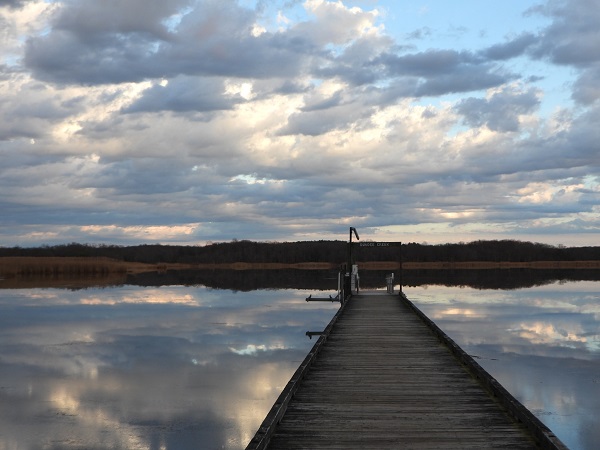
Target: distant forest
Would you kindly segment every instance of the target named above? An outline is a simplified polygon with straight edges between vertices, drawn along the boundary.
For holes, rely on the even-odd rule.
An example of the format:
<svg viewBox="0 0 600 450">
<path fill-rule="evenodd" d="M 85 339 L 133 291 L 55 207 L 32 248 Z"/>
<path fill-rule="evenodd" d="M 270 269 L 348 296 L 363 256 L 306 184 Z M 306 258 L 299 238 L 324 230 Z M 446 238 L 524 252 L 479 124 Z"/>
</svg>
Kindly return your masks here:
<svg viewBox="0 0 600 450">
<path fill-rule="evenodd" d="M 0 247 L 0 257 L 20 256 L 39 257 L 107 257 L 129 262 L 199 264 L 219 264 L 239 262 L 254 263 L 276 263 L 289 264 L 309 262 L 344 263 L 346 259 L 347 243 L 342 241 L 256 242 L 245 240 L 236 240 L 225 243 L 214 243 L 201 246 L 183 246 L 152 244 L 131 246 L 95 245 L 73 243 L 61 245 L 31 248 L 13 247 Z M 568 247 L 512 240 L 481 240 L 467 243 L 432 245 L 413 243 L 404 243 L 400 246 L 380 247 L 368 247 L 355 245 L 353 254 L 356 261 L 451 262 L 489 261 L 494 262 L 573 261 L 593 261 L 600 260 L 600 246 Z"/>
</svg>

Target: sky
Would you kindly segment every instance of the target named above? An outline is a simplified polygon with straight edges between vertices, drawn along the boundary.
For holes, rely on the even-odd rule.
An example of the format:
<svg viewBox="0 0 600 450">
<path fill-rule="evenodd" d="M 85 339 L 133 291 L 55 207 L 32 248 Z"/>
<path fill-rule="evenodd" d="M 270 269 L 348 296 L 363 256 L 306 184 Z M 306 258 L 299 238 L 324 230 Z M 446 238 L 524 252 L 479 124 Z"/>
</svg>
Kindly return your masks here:
<svg viewBox="0 0 600 450">
<path fill-rule="evenodd" d="M 457 0 L 365 1 L 285 0 L 0 0 L 0 246 L 35 246 L 71 243 L 130 245 L 148 243 L 196 245 L 233 240 L 284 241 L 347 239 L 349 226 L 358 229 L 361 239 L 427 243 L 468 242 L 481 239 L 512 239 L 570 246 L 599 245 L 600 227 L 600 0 Z"/>
</svg>

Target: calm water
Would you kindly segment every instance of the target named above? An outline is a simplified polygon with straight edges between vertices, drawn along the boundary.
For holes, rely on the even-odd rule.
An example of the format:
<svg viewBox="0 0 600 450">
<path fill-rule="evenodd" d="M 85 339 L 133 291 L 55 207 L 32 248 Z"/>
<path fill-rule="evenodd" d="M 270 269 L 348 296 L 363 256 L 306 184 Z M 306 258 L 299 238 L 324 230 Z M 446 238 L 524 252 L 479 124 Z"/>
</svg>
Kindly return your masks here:
<svg viewBox="0 0 600 450">
<path fill-rule="evenodd" d="M 337 303 L 305 303 L 304 298 L 315 291 L 285 290 L 265 290 L 240 293 L 185 286 L 153 287 L 121 287 L 82 290 L 38 289 L 0 290 L 0 449 L 237 449 L 244 448 L 287 381 L 314 342 L 305 337 L 305 331 L 321 331 L 337 309 Z M 407 295 L 573 449 L 595 449 L 600 441 L 600 311 L 599 282 L 579 282 L 510 291 L 461 289 L 434 286 L 404 289 Z"/>
<path fill-rule="evenodd" d="M 194 287 L 166 287 L 156 288 L 118 287 L 75 291 L 49 289 L 0 290 L 0 449 L 230 449 L 244 448 L 253 435 L 276 398 L 314 342 L 305 337 L 306 331 L 322 330 L 337 309 L 334 303 L 308 303 L 303 300 L 309 293 L 298 291 L 258 291 L 239 293 Z"/>
<path fill-rule="evenodd" d="M 572 282 L 541 287 L 509 291 L 478 290 L 431 286 L 424 288 L 404 288 L 405 294 L 483 367 L 555 433 L 571 449 L 599 449 L 600 439 L 600 282 Z"/>
</svg>

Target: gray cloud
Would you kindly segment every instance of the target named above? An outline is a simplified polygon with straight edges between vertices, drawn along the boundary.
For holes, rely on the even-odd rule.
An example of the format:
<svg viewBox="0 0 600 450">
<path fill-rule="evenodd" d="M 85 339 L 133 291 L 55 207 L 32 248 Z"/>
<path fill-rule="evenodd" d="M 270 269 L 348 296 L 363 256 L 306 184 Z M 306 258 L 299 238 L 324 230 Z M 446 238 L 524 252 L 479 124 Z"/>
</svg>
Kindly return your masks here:
<svg viewBox="0 0 600 450">
<path fill-rule="evenodd" d="M 168 1 L 150 0 L 131 0 L 111 3 L 107 5 L 93 0 L 68 0 L 54 21 L 54 30 L 62 30 L 70 32 L 84 42 L 92 47 L 96 44 L 100 44 L 103 37 L 113 33 L 124 37 L 128 36 L 145 35 L 160 40 L 167 40 L 170 36 L 164 21 L 171 16 L 180 12 L 182 8 L 190 4 L 192 0 L 172 0 Z M 110 44 L 109 40 L 104 44 Z"/>
<path fill-rule="evenodd" d="M 423 52 L 400 56 L 393 54 L 384 54 L 373 62 L 384 66 L 389 76 L 394 77 L 400 76 L 409 77 L 416 77 L 419 81 L 413 96 L 437 96 L 452 93 L 474 91 L 494 87 L 515 79 L 515 75 L 507 73 L 500 68 L 469 52 L 460 52 L 452 50 L 430 50 Z"/>
<path fill-rule="evenodd" d="M 518 131 L 519 127 L 519 116 L 533 112 L 539 106 L 540 102 L 538 95 L 534 87 L 525 92 L 516 92 L 512 89 L 505 89 L 500 92 L 493 94 L 489 99 L 471 98 L 465 99 L 459 102 L 456 107 L 457 112 L 463 115 L 466 123 L 471 126 L 476 127 L 485 125 L 490 129 L 495 131 L 508 132 Z"/>
<path fill-rule="evenodd" d="M 19 8 L 21 7 L 30 0 L 0 0 L 0 7 Z"/>
<path fill-rule="evenodd" d="M 339 128 L 346 126 L 353 121 L 354 117 L 345 117 L 338 111 L 334 110 L 330 110 L 326 112 L 310 113 L 300 113 L 291 115 L 288 119 L 288 126 L 281 130 L 280 135 L 297 135 L 318 136 Z"/>
<path fill-rule="evenodd" d="M 45 136 L 48 131 L 49 126 L 83 110 L 84 99 L 80 95 L 65 100 L 60 93 L 42 83 L 31 81 L 25 83 L 18 89 L 5 93 L 0 104 L 0 141 L 22 138 L 39 138 Z M 9 82 L 14 82 L 17 86 L 22 78 L 21 74 L 8 77 Z"/>
<path fill-rule="evenodd" d="M 341 91 L 337 91 L 327 98 L 323 98 L 317 95 L 305 95 L 305 106 L 300 108 L 299 112 L 292 114 L 288 117 L 288 121 L 287 126 L 280 130 L 279 135 L 291 135 L 298 134 L 312 136 L 316 136 L 324 134 L 330 131 L 343 128 L 362 119 L 367 119 L 370 115 L 372 111 L 361 103 L 359 98 L 353 98 Z"/>
<path fill-rule="evenodd" d="M 231 109 L 237 103 L 245 100 L 238 95 L 237 98 L 226 98 L 223 94 L 225 90 L 224 80 L 215 78 L 198 78 L 181 76 L 173 79 L 165 86 L 158 84 L 144 91 L 141 97 L 131 105 L 124 109 L 125 113 L 142 112 L 155 112 L 168 110 L 178 112 L 186 112 L 190 111 L 203 112 Z"/>
<path fill-rule="evenodd" d="M 582 71 L 577 83 L 572 97 L 577 101 L 586 105 L 598 100 L 600 93 L 597 88 L 597 68 L 600 63 L 600 34 L 597 29 L 600 21 L 600 5 L 597 0 L 552 0 L 543 5 L 532 9 L 531 13 L 541 14 L 550 18 L 553 22 L 541 32 L 539 43 L 530 51 L 534 57 L 548 59 L 557 65 L 566 65 L 575 67 Z"/>
<path fill-rule="evenodd" d="M 0 83 L 0 210 L 0 243 L 117 240 L 121 243 L 158 240 L 191 242 L 237 238 L 285 239 L 335 237 L 349 223 L 376 231 L 387 225 L 412 225 L 411 232 L 434 229 L 443 241 L 478 227 L 505 237 L 526 230 L 576 234 L 598 232 L 598 163 L 598 64 L 584 43 L 570 61 L 558 57 L 561 46 L 578 44 L 582 29 L 572 29 L 560 13 L 570 4 L 575 25 L 591 26 L 584 12 L 592 4 L 549 1 L 542 10 L 549 22 L 544 29 L 510 30 L 511 37 L 466 50 L 435 45 L 422 49 L 416 33 L 410 41 L 375 27 L 387 18 L 332 2 L 309 2 L 299 7 L 314 8 L 287 19 L 284 3 L 280 19 L 265 16 L 274 6 L 263 1 L 255 11 L 234 1 L 100 2 L 88 0 L 49 5 L 33 28 L 11 21 L 6 42 L 26 42 L 15 58 L 16 45 L 5 50 Z M 194 229 L 186 235 L 158 235 L 134 231 L 147 226 L 186 226 Z M 555 91 L 569 89 L 579 108 L 555 104 Z M 573 66 L 578 72 L 570 80 L 552 73 L 557 64 Z M 444 31 L 428 26 L 418 29 L 432 43 Z M 84 225 L 100 225 L 100 231 L 85 231 Z"/>
<path fill-rule="evenodd" d="M 408 33 L 407 38 L 413 40 L 411 39 L 418 40 L 425 38 L 423 37 L 428 37 L 432 35 L 433 33 L 432 29 L 429 27 L 423 27 Z"/>
<path fill-rule="evenodd" d="M 589 105 L 600 99 L 600 86 L 598 82 L 600 78 L 600 61 L 583 71 L 580 76 L 574 84 L 573 93 L 572 95 L 574 100 L 583 105 Z"/>
<path fill-rule="evenodd" d="M 600 60 L 600 36 L 597 25 L 600 20 L 600 10 L 597 0 L 550 0 L 544 5 L 532 11 L 543 14 L 551 18 L 552 22 L 541 34 L 541 39 L 535 51 L 535 55 L 548 57 L 557 64 L 572 65 L 586 68 L 589 64 Z"/>
<path fill-rule="evenodd" d="M 153 2 L 149 8 L 145 1 L 140 5 L 123 2 L 117 10 L 96 2 L 72 3 L 63 8 L 55 20 L 52 30 L 48 35 L 28 39 L 25 50 L 25 63 L 38 78 L 60 83 L 105 84 L 175 76 L 179 74 L 196 75 L 214 75 L 261 78 L 275 76 L 287 76 L 297 73 L 303 61 L 302 56 L 315 51 L 314 43 L 300 33 L 267 33 L 256 37 L 250 34 L 256 18 L 254 12 L 240 7 L 233 1 L 219 2 L 207 0 L 199 3 L 196 8 L 184 15 L 174 31 L 168 30 L 164 23 L 188 2 Z"/>
<path fill-rule="evenodd" d="M 135 5 L 116 10 L 103 8 L 96 3 L 70 4 L 59 13 L 49 35 L 29 39 L 26 46 L 25 63 L 38 78 L 60 83 L 73 82 L 88 84 L 116 83 L 180 75 L 225 76 L 258 78 L 293 77 L 312 72 L 322 78 L 338 76 L 355 85 L 373 83 L 385 78 L 412 77 L 419 80 L 417 89 L 410 95 L 423 96 L 478 90 L 500 85 L 516 77 L 491 63 L 489 59 L 506 59 L 517 55 L 531 44 L 532 35 L 524 35 L 508 43 L 489 48 L 479 56 L 473 53 L 450 50 L 435 50 L 401 55 L 389 52 L 396 47 L 388 37 L 344 37 L 349 43 L 340 56 L 335 57 L 323 47 L 338 39 L 331 30 L 324 32 L 314 23 L 302 22 L 288 30 L 274 33 L 266 32 L 258 36 L 250 34 L 256 19 L 255 13 L 229 2 L 222 3 L 206 1 L 199 7 L 183 15 L 179 24 L 172 31 L 166 28 L 164 21 L 185 6 L 185 1 L 150 7 L 146 15 L 135 15 Z"/>
<path fill-rule="evenodd" d="M 520 56 L 538 40 L 538 39 L 534 34 L 528 33 L 524 33 L 506 43 L 496 44 L 488 48 L 481 52 L 482 55 L 489 59 L 496 60 L 506 60 Z"/>
<path fill-rule="evenodd" d="M 379 61 L 386 66 L 392 75 L 405 75 L 426 77 L 436 76 L 442 73 L 446 73 L 454 71 L 463 66 L 471 67 L 476 65 L 482 61 L 469 52 L 461 52 L 453 50 L 428 50 L 428 51 L 402 56 L 391 54 L 384 55 Z"/>
</svg>

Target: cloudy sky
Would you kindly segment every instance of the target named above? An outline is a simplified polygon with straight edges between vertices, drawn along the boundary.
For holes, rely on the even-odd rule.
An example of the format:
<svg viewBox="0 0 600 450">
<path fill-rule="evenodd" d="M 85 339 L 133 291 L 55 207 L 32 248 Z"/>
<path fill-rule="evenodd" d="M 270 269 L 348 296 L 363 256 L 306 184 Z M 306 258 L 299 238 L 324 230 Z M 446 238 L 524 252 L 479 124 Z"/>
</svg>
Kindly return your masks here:
<svg viewBox="0 0 600 450">
<path fill-rule="evenodd" d="M 567 245 L 598 245 L 600 229 L 600 0 L 505 0 L 501 3 L 476 0 L 346 1 L 302 0 L 0 0 L 0 246 L 31 246 L 72 242 L 120 244 L 150 243 L 199 244 L 237 239 L 280 241 L 347 238 L 349 225 L 358 228 L 361 238 L 436 243 L 508 238 Z"/>
</svg>

